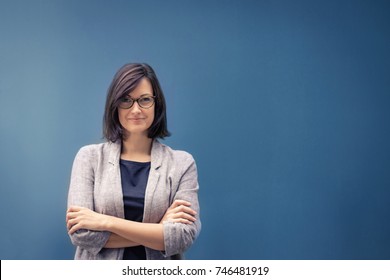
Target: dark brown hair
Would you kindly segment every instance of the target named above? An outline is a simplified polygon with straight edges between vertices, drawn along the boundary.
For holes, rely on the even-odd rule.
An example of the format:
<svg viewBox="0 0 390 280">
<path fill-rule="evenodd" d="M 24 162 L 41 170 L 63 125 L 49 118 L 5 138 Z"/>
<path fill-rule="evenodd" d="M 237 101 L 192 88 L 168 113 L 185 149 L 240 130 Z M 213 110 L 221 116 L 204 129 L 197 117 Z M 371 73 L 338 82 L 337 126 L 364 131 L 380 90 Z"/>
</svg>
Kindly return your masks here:
<svg viewBox="0 0 390 280">
<path fill-rule="evenodd" d="M 123 128 L 119 122 L 118 111 L 118 106 L 122 98 L 126 96 L 135 89 L 142 78 L 147 78 L 151 83 L 155 100 L 155 114 L 153 122 L 148 131 L 148 137 L 153 139 L 156 138 L 162 138 L 170 136 L 170 133 L 167 128 L 166 105 L 164 95 L 154 70 L 147 63 L 129 63 L 120 68 L 115 75 L 108 90 L 103 121 L 103 134 L 106 139 L 112 142 L 116 142 L 118 140 L 124 140 Z"/>
</svg>

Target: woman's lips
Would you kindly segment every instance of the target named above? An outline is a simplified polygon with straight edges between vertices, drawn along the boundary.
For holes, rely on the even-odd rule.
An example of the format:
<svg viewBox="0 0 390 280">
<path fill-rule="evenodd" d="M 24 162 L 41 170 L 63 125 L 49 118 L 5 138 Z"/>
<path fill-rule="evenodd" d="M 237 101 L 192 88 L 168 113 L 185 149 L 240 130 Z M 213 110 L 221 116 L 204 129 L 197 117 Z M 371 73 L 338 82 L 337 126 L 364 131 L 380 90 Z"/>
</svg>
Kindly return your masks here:
<svg viewBox="0 0 390 280">
<path fill-rule="evenodd" d="M 134 121 L 140 121 L 145 119 L 143 118 L 130 118 L 127 120 Z"/>
</svg>

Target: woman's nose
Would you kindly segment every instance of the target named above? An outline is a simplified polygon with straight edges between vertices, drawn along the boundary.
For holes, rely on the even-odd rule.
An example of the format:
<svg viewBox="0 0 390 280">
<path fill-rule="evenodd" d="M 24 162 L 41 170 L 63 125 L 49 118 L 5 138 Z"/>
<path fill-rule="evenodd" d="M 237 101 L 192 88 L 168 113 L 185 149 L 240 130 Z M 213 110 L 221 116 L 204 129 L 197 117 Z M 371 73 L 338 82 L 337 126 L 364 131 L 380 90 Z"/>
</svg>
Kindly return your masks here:
<svg viewBox="0 0 390 280">
<path fill-rule="evenodd" d="M 133 112 L 137 112 L 141 111 L 141 109 L 138 103 L 139 102 L 134 102 L 133 106 L 130 108 L 130 111 Z"/>
</svg>

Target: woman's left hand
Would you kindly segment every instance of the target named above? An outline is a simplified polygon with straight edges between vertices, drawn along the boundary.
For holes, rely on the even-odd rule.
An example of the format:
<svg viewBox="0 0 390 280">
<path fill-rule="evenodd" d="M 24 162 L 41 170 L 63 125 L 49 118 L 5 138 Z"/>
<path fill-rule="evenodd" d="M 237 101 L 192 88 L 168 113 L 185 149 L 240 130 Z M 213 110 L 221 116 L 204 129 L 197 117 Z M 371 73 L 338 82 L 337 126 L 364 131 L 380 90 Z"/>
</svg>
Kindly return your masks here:
<svg viewBox="0 0 390 280">
<path fill-rule="evenodd" d="M 106 219 L 107 216 L 102 214 L 97 213 L 87 208 L 83 207 L 75 206 L 71 206 L 67 211 L 66 220 L 68 232 L 70 235 L 80 229 L 86 229 L 91 230 L 102 231 L 105 229 Z"/>
<path fill-rule="evenodd" d="M 195 217 L 197 213 L 192 209 L 189 207 L 191 207 L 191 203 L 187 201 L 183 200 L 175 200 L 172 204 L 167 210 L 162 219 L 159 224 L 161 224 L 166 221 L 169 221 L 177 223 L 190 224 L 194 223 L 197 219 Z"/>
</svg>

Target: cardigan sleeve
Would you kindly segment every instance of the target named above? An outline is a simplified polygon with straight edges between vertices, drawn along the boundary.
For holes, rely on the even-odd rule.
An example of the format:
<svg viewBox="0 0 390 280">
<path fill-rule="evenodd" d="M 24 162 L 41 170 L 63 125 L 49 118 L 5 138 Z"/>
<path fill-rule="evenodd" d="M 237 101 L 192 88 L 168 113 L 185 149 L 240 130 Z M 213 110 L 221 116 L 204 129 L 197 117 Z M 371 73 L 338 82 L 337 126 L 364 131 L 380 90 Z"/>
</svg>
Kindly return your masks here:
<svg viewBox="0 0 390 280">
<path fill-rule="evenodd" d="M 197 174 L 197 170 L 195 162 L 191 155 L 185 153 L 186 156 L 180 164 L 183 168 L 182 174 L 177 191 L 173 196 L 173 200 L 181 199 L 191 202 L 191 208 L 197 212 L 195 223 L 189 224 L 175 223 L 167 221 L 163 225 L 165 248 L 165 257 L 184 253 L 193 243 L 200 233 L 201 225 L 199 213 L 200 211 L 198 197 L 198 192 L 199 188 Z"/>
<path fill-rule="evenodd" d="M 94 211 L 94 185 L 95 181 L 94 170 L 94 156 L 90 148 L 87 146 L 80 149 L 75 158 L 73 164 L 68 195 L 68 206 L 79 206 L 88 208 Z M 75 246 L 78 246 L 94 255 L 97 255 L 105 245 L 110 235 L 110 233 L 106 231 L 96 231 L 81 229 L 70 235 L 70 239 Z"/>
</svg>

